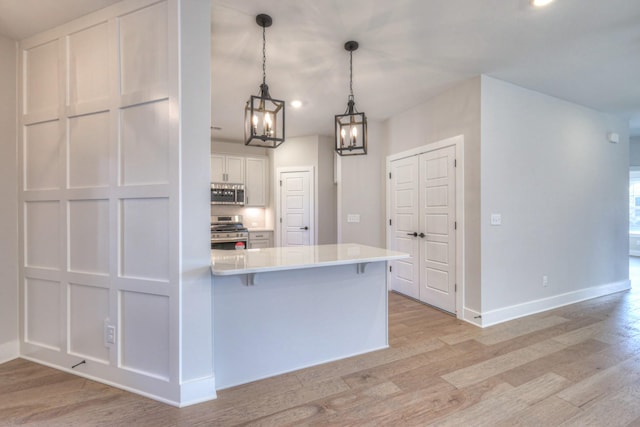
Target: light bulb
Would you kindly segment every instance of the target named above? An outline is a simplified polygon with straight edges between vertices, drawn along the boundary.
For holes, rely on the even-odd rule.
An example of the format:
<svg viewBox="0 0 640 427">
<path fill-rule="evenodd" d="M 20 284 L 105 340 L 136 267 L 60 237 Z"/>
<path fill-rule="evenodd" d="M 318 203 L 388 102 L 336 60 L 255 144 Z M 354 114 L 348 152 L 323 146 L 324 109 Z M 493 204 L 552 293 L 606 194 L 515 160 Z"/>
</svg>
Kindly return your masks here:
<svg viewBox="0 0 640 427">
<path fill-rule="evenodd" d="M 269 113 L 265 113 L 264 120 L 264 124 L 265 132 L 267 135 L 271 135 L 272 133 L 272 121 L 271 116 Z"/>
</svg>

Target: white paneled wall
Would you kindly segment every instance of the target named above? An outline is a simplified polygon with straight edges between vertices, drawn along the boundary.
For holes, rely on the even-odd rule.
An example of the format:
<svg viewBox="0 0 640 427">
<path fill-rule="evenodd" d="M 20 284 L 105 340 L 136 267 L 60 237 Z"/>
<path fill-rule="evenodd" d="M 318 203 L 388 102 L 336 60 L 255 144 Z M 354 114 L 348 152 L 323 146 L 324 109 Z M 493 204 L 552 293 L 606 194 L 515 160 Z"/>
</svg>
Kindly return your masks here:
<svg viewBox="0 0 640 427">
<path fill-rule="evenodd" d="M 180 297 L 183 290 L 180 254 L 181 243 L 180 166 L 181 135 L 179 129 L 180 110 L 178 32 L 179 9 L 199 4 L 202 9 L 205 0 L 182 2 L 178 0 L 128 0 L 20 43 L 21 62 L 20 156 L 22 168 L 21 202 L 22 284 L 22 355 L 66 370 L 83 360 L 87 361 L 73 371 L 176 404 L 215 397 L 211 368 L 208 373 L 211 386 L 198 396 L 184 396 L 179 386 L 188 379 L 182 375 L 181 358 Z M 203 181 L 203 211 L 208 219 L 207 180 Z M 106 326 L 114 328 L 113 343 L 107 339 Z M 211 343 L 203 342 L 209 355 Z M 208 151 L 208 137 L 202 145 Z"/>
<path fill-rule="evenodd" d="M 16 136 L 16 97 L 17 87 L 16 76 L 17 54 L 17 42 L 4 37 L 0 36 L 0 101 L 0 169 L 0 193 L 3 199 L 0 205 L 0 364 L 19 356 L 18 311 L 18 240 L 17 221 L 18 201 L 17 190 L 18 174 Z"/>
</svg>

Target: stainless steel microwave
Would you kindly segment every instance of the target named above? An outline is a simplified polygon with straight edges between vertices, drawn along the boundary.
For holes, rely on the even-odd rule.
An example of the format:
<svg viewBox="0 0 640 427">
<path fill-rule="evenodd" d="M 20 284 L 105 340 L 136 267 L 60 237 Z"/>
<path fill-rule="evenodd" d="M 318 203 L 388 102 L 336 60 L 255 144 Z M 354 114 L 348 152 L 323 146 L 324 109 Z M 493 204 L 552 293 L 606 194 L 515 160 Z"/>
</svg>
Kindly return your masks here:
<svg viewBox="0 0 640 427">
<path fill-rule="evenodd" d="M 244 192 L 244 184 L 211 183 L 211 204 L 224 205 L 244 205 L 244 201 L 245 197 Z"/>
</svg>

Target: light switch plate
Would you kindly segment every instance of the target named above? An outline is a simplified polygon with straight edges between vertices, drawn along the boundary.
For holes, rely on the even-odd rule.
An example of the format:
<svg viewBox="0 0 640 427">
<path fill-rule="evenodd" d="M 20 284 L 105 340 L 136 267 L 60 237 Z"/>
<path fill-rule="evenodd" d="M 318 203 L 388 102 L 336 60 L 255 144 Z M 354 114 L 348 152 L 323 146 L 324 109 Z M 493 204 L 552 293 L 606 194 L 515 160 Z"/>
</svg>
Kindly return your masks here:
<svg viewBox="0 0 640 427">
<path fill-rule="evenodd" d="M 502 217 L 501 219 L 501 214 L 491 214 L 491 225 L 493 225 L 497 226 L 501 225 Z"/>
<path fill-rule="evenodd" d="M 360 215 L 358 214 L 348 214 L 347 217 L 347 222 L 350 223 L 359 223 L 360 221 Z"/>
</svg>

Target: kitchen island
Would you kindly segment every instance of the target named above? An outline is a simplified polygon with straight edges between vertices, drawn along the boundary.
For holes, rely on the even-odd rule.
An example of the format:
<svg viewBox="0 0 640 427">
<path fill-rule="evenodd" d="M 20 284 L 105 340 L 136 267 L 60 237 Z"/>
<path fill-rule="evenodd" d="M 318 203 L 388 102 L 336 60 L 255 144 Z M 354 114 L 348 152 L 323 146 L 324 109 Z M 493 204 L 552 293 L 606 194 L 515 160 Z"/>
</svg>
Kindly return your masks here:
<svg viewBox="0 0 640 427">
<path fill-rule="evenodd" d="M 388 347 L 387 318 L 387 261 L 407 257 L 407 254 L 356 244 L 339 244 L 230 251 L 212 250 L 214 357 L 216 388 L 221 389 L 283 373 Z"/>
</svg>

